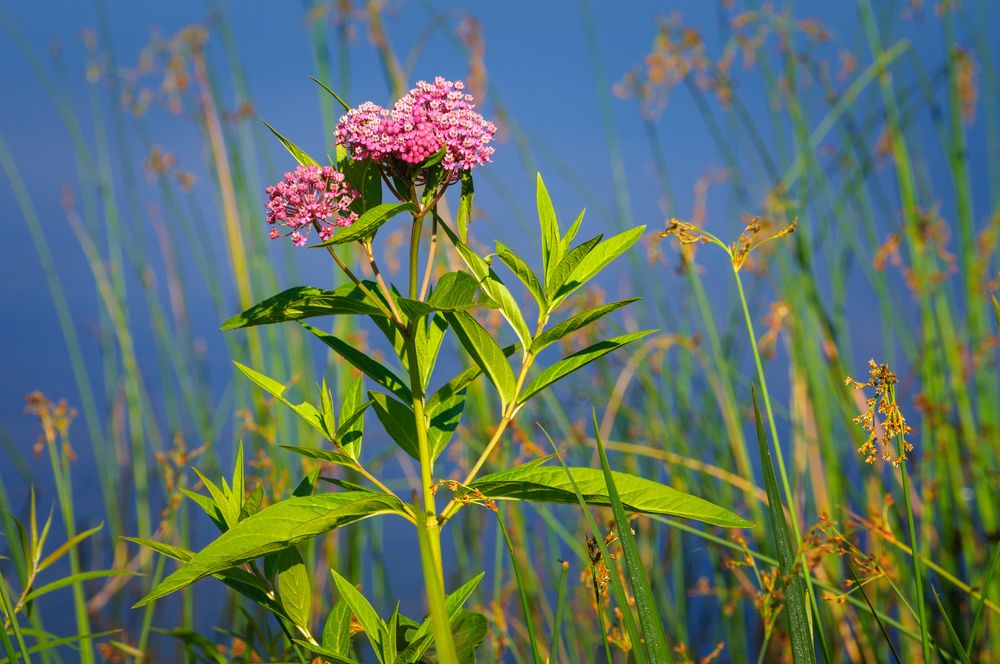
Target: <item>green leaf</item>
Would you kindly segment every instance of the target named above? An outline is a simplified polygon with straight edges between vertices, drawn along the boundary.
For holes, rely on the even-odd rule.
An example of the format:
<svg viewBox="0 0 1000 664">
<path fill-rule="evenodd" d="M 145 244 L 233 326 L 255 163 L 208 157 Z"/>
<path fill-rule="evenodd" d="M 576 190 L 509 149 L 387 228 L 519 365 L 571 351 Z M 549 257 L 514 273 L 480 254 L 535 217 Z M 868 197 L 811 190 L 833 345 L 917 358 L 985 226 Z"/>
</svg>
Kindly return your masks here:
<svg viewBox="0 0 1000 664">
<path fill-rule="evenodd" d="M 433 409 L 428 408 L 427 413 L 429 424 L 428 434 L 431 446 L 431 460 L 435 459 L 445 448 L 450 441 L 462 417 L 466 401 L 466 391 L 462 390 L 454 394 L 446 400 L 436 402 Z"/>
<path fill-rule="evenodd" d="M 272 395 L 279 401 L 294 411 L 303 420 L 328 440 L 333 442 L 336 436 L 335 432 L 328 430 L 322 413 L 311 403 L 304 401 L 297 404 L 292 402 L 285 397 L 286 386 L 279 382 L 238 362 L 232 361 L 235 366 L 254 383 Z"/>
<path fill-rule="evenodd" d="M 437 315 L 416 326 L 415 342 L 421 376 L 421 386 L 426 389 L 433 371 L 448 326 L 443 316 Z"/>
<path fill-rule="evenodd" d="M 364 381 L 363 376 L 357 376 L 344 391 L 343 401 L 341 405 L 341 414 L 337 432 L 338 441 L 344 451 L 355 460 L 359 458 L 363 439 L 364 423 L 364 413 L 373 402 L 364 401 Z"/>
<path fill-rule="evenodd" d="M 548 297 L 554 302 L 556 293 L 580 263 L 600 242 L 603 238 L 603 234 L 599 234 L 568 251 L 562 258 L 559 263 L 546 273 L 546 281 L 545 290 Z M 550 303 L 550 309 L 556 305 Z"/>
<path fill-rule="evenodd" d="M 300 165 L 307 166 L 311 165 L 315 166 L 319 166 L 318 162 L 282 135 L 273 127 L 261 118 L 261 120 L 265 125 L 278 139 Z"/>
<path fill-rule="evenodd" d="M 386 625 L 378 615 L 370 603 L 358 589 L 335 570 L 331 570 L 332 577 L 343 602 L 345 602 L 360 624 L 380 661 L 382 661 L 382 640 L 385 635 Z"/>
<path fill-rule="evenodd" d="M 536 176 L 536 203 L 541 232 L 543 265 L 546 280 L 562 258 L 560 246 L 560 235 L 557 218 L 551 199 L 544 184 L 540 172 Z"/>
<path fill-rule="evenodd" d="M 366 210 L 382 204 L 382 182 L 378 166 L 375 162 L 369 159 L 357 160 L 349 158 L 342 164 L 341 169 L 345 177 L 345 182 L 362 195 L 352 202 L 350 210 L 361 216 Z"/>
<path fill-rule="evenodd" d="M 475 362 L 489 378 L 496 388 L 504 405 L 509 403 L 515 398 L 515 377 L 503 351 L 488 331 L 468 313 L 459 312 L 450 314 L 446 314 L 446 318 L 463 346 Z"/>
<path fill-rule="evenodd" d="M 405 315 L 411 319 L 419 318 L 437 312 L 447 312 L 464 311 L 479 306 L 483 306 L 478 297 L 480 290 L 478 280 L 467 272 L 450 272 L 441 276 L 434 289 L 425 302 L 402 297 L 397 298 L 398 305 Z"/>
<path fill-rule="evenodd" d="M 939 612 L 942 618 L 953 647 L 957 653 L 959 661 L 963 664 L 972 664 L 970 657 L 965 651 L 963 644 L 952 623 L 947 614 L 947 612 L 940 599 L 937 589 L 932 586 L 932 589 Z"/>
<path fill-rule="evenodd" d="M 608 340 L 599 342 L 558 361 L 541 372 L 530 382 L 519 397 L 520 403 L 524 403 L 538 392 L 564 377 L 599 358 L 625 345 L 648 335 L 654 330 L 645 330 L 615 337 Z"/>
<path fill-rule="evenodd" d="M 318 338 L 326 345 L 375 382 L 388 390 L 404 401 L 409 402 L 412 398 L 410 389 L 403 380 L 398 377 L 396 373 L 373 358 L 371 354 L 361 351 L 344 341 L 307 323 L 299 324 Z"/>
<path fill-rule="evenodd" d="M 310 576 L 303 559 L 297 547 L 292 546 L 276 554 L 276 584 L 279 602 L 285 613 L 294 625 L 308 633 L 311 621 L 312 609 L 312 589 Z"/>
<path fill-rule="evenodd" d="M 193 491 L 187 489 L 181 488 L 180 493 L 188 498 L 198 505 L 213 521 L 216 524 L 220 531 L 225 532 L 228 528 L 224 517 L 211 498 L 202 495 Z"/>
<path fill-rule="evenodd" d="M 414 413 L 410 407 L 383 393 L 370 392 L 369 396 L 374 401 L 373 408 L 379 420 L 386 432 L 400 448 L 416 460 L 420 459 Z"/>
<path fill-rule="evenodd" d="M 357 468 L 357 464 L 354 459 L 346 455 L 331 451 L 317 448 L 310 448 L 298 446 L 284 445 L 279 446 L 302 456 L 339 465 L 353 469 Z"/>
<path fill-rule="evenodd" d="M 586 210 L 582 210 L 572 224 L 560 241 L 561 254 L 564 255 L 569 251 L 570 247 L 578 232 L 581 226 Z"/>
<path fill-rule="evenodd" d="M 159 541 L 150 539 L 135 537 L 121 536 L 122 539 L 138 544 L 144 547 L 149 548 L 161 554 L 182 562 L 186 562 L 194 556 L 194 552 Z"/>
<path fill-rule="evenodd" d="M 405 212 L 417 212 L 416 206 L 411 203 L 384 203 L 370 208 L 351 225 L 343 228 L 330 240 L 312 247 L 323 247 L 334 246 L 353 241 L 362 241 L 373 237 L 380 227 L 396 216 Z"/>
<path fill-rule="evenodd" d="M 419 661 L 433 642 L 425 637 L 431 636 L 431 623 L 429 615 L 420 625 L 410 638 L 410 645 L 396 658 L 396 664 L 404 664 L 415 661 Z M 475 591 L 485 574 L 484 571 L 468 581 L 445 598 L 445 606 L 450 620 L 455 620 L 465 603 Z"/>
<path fill-rule="evenodd" d="M 596 444 L 598 450 L 610 503 L 612 508 L 625 561 L 625 568 L 629 576 L 640 624 L 645 640 L 645 645 L 651 662 L 672 662 L 673 660 L 663 629 L 663 622 L 635 541 L 630 522 L 621 501 L 608 460 L 596 419 L 596 415 L 592 413 Z"/>
<path fill-rule="evenodd" d="M 995 294 L 991 296 L 996 317 L 998 327 L 1000 327 L 1000 302 L 997 298 Z"/>
<path fill-rule="evenodd" d="M 166 578 L 135 606 L 142 606 L 187 586 L 200 579 L 262 556 L 279 551 L 300 541 L 310 538 L 346 524 L 379 514 L 404 514 L 403 506 L 398 500 L 386 495 L 365 491 L 351 491 L 290 498 L 271 505 L 237 524 L 198 552 L 188 563 Z"/>
<path fill-rule="evenodd" d="M 463 171 L 461 177 L 461 188 L 459 205 L 457 211 L 456 220 L 459 236 L 463 243 L 467 242 L 468 225 L 469 227 L 472 217 L 472 206 L 474 195 L 474 185 L 471 170 L 467 171 Z"/>
<path fill-rule="evenodd" d="M 239 509 L 233 505 L 230 499 L 230 492 L 224 478 L 222 478 L 223 488 L 217 486 L 197 469 L 192 467 L 193 472 L 198 476 L 207 489 L 216 508 L 222 517 L 227 529 L 231 528 L 239 521 Z"/>
<path fill-rule="evenodd" d="M 752 389 L 756 429 L 770 516 L 770 530 L 777 550 L 779 565 L 783 579 L 788 580 L 785 595 L 785 609 L 784 614 L 788 624 L 793 662 L 797 664 L 815 664 L 815 654 L 805 597 L 805 591 L 800 574 L 796 569 L 796 553 L 786 520 L 776 478 L 756 396 L 756 390 Z"/>
<path fill-rule="evenodd" d="M 322 646 L 336 656 L 347 657 L 350 653 L 350 622 L 351 612 L 349 607 L 345 601 L 341 600 L 335 604 L 325 623 L 322 636 Z"/>
<path fill-rule="evenodd" d="M 579 313 L 540 334 L 534 341 L 532 345 L 532 351 L 537 353 L 553 343 L 596 321 L 620 308 L 637 301 L 642 298 L 631 298 L 613 302 L 586 310 Z"/>
<path fill-rule="evenodd" d="M 141 575 L 128 570 L 98 570 L 83 572 L 62 578 L 39 587 L 35 588 L 23 598 L 23 602 L 29 602 L 56 590 L 72 585 L 81 584 L 86 581 L 99 578 L 104 578 L 112 576 L 129 575 Z"/>
<path fill-rule="evenodd" d="M 531 335 L 523 315 L 514 297 L 485 260 L 459 239 L 443 220 L 436 216 L 437 223 L 445 232 L 458 251 L 472 274 L 478 279 L 481 288 L 488 298 L 494 302 L 519 338 L 524 348 L 530 347 Z"/>
<path fill-rule="evenodd" d="M 314 77 L 309 77 L 335 99 L 344 110 L 346 111 L 350 110 L 350 106 L 335 92 L 329 87 L 325 84 Z"/>
<path fill-rule="evenodd" d="M 26 656 L 38 652 L 49 651 L 61 646 L 70 645 L 85 640 L 95 640 L 122 630 L 116 629 L 101 632 L 80 634 L 68 637 L 45 640 L 32 646 L 22 653 L 25 654 L 25 661 L 29 661 Z M 0 664 L 5 664 L 10 661 L 7 657 L 0 659 Z"/>
<path fill-rule="evenodd" d="M 70 538 L 64 543 L 58 547 L 38 563 L 35 568 L 36 574 L 42 571 L 51 565 L 81 542 L 100 531 L 103 527 L 103 523 L 93 528 L 77 534 Z"/>
<path fill-rule="evenodd" d="M 501 260 L 518 278 L 526 287 L 538 303 L 540 307 L 544 307 L 545 299 L 545 295 L 544 290 L 534 273 L 523 259 L 518 256 L 510 249 L 498 241 L 496 244 L 496 249 L 497 255 Z"/>
<path fill-rule="evenodd" d="M 752 523 L 732 512 L 700 498 L 647 479 L 615 471 L 612 475 L 622 502 L 627 511 L 682 517 L 724 527 L 752 528 Z M 577 500 L 570 481 L 561 467 L 537 466 L 520 466 L 482 477 L 472 483 L 471 487 L 494 499 L 576 504 Z M 610 502 L 602 470 L 576 467 L 568 469 L 589 504 L 609 506 Z"/>
<path fill-rule="evenodd" d="M 325 316 L 348 315 L 359 315 L 382 316 L 382 312 L 368 301 L 364 293 L 353 282 L 339 287 L 332 291 L 304 286 L 291 288 L 262 301 L 243 312 L 225 321 L 220 328 L 221 332 L 241 328 Z M 367 287 L 376 288 L 375 282 L 364 282 Z"/>
<path fill-rule="evenodd" d="M 562 283 L 556 285 L 556 289 L 553 296 L 553 305 L 557 305 L 578 288 L 593 278 L 604 268 L 638 241 L 645 230 L 645 226 L 641 226 L 611 237 L 597 245 L 579 262 Z"/>
</svg>

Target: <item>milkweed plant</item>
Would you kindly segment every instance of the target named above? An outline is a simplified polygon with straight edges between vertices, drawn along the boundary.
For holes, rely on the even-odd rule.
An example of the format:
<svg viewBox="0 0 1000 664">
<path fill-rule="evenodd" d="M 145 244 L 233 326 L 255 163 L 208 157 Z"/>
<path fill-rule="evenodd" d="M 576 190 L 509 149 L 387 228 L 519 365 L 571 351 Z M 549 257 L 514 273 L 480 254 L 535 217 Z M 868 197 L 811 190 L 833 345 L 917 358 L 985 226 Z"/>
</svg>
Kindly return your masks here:
<svg viewBox="0 0 1000 664">
<path fill-rule="evenodd" d="M 606 338 L 551 363 L 540 362 L 542 351 L 636 300 L 607 302 L 571 315 L 563 314 L 567 300 L 642 237 L 644 226 L 605 238 L 603 233 L 574 244 L 583 223 L 582 212 L 563 232 L 540 175 L 536 190 L 541 252 L 541 271 L 499 241 L 487 257 L 472 249 L 468 236 L 476 171 L 491 162 L 496 126 L 481 115 L 461 82 L 436 78 L 433 83 L 421 82 L 387 109 L 370 102 L 351 108 L 328 90 L 346 110 L 334 129 L 336 155 L 323 165 L 272 129 L 299 164 L 266 191 L 266 221 L 271 238 L 325 251 L 347 279 L 334 289 L 298 285 L 268 298 L 224 322 L 223 331 L 293 322 L 311 333 L 360 375 L 336 395 L 324 379 L 315 400 L 292 403 L 282 382 L 236 362 L 245 376 L 301 417 L 316 436 L 312 445 L 285 446 L 299 455 L 351 469 L 365 484 L 334 480 L 318 484 L 317 472 L 305 478 L 290 496 L 262 507 L 262 490 L 246 491 L 241 447 L 230 482 L 202 479 L 209 495 L 186 492 L 218 527 L 219 535 L 197 553 L 147 539 L 134 540 L 181 564 L 137 604 L 146 605 L 210 576 L 272 613 L 290 639 L 312 656 L 331 662 L 352 662 L 352 615 L 381 662 L 471 661 L 486 632 L 486 618 L 462 608 L 483 575 L 447 590 L 441 543 L 447 523 L 468 504 L 499 512 L 498 501 L 555 502 L 613 506 L 616 510 L 677 516 L 725 527 L 744 527 L 750 523 L 724 508 L 650 480 L 609 470 L 602 450 L 603 469 L 534 462 L 483 473 L 507 431 L 529 401 L 579 368 L 652 332 L 647 330 Z M 327 616 L 316 615 L 310 571 L 299 548 L 306 541 L 371 516 L 400 518 L 415 526 L 428 616 L 420 622 L 395 613 L 382 619 L 358 589 L 336 569 L 329 570 L 340 599 Z M 449 444 L 464 412 L 469 385 L 480 379 L 490 382 L 499 406 L 499 420 L 463 478 L 442 477 L 436 463 Z M 369 411 L 400 450 L 419 464 L 419 480 L 408 495 L 398 494 L 365 467 L 362 443 Z M 395 354 L 387 362 L 305 321 L 334 316 L 368 317 Z M 378 234 L 385 226 L 409 224 L 409 250 L 401 284 L 393 284 L 381 268 Z M 488 310 L 498 311 L 517 343 L 504 346 L 479 319 Z M 441 273 L 434 266 L 439 242 L 453 245 L 465 268 Z M 456 376 L 438 376 L 444 347 L 466 355 Z M 437 212 L 448 194 L 459 197 L 453 225 Z M 500 276 L 519 280 L 532 301 L 522 302 Z M 362 278 L 350 266 L 361 262 L 370 278 Z"/>
</svg>

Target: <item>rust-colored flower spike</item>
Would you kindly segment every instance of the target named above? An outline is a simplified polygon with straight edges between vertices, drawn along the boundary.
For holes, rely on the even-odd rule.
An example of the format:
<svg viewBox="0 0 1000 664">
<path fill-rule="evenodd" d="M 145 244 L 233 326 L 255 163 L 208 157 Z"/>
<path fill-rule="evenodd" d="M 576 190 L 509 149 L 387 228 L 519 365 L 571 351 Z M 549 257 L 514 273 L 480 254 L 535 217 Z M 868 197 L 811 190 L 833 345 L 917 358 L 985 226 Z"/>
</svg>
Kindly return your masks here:
<svg viewBox="0 0 1000 664">
<path fill-rule="evenodd" d="M 866 400 L 867 410 L 853 420 L 869 434 L 867 440 L 858 448 L 858 452 L 865 455 L 865 461 L 870 464 L 874 463 L 879 457 L 897 467 L 906 460 L 913 447 L 906 439 L 906 435 L 911 431 L 897 403 L 895 393 L 895 385 L 898 381 L 896 376 L 886 364 L 878 364 L 873 359 L 869 361 L 870 379 L 866 382 L 861 382 L 847 376 L 844 384 L 862 390 L 873 386 L 876 395 Z M 891 443 L 892 439 L 898 439 L 899 443 L 896 456 L 892 454 Z M 876 412 L 882 417 L 881 421 L 877 420 Z"/>
<path fill-rule="evenodd" d="M 674 235 L 682 245 L 691 245 L 697 243 L 712 243 L 717 245 L 729 254 L 735 271 L 739 271 L 744 264 L 748 256 L 756 249 L 767 243 L 785 236 L 795 231 L 798 223 L 797 218 L 789 225 L 772 235 L 759 239 L 765 229 L 760 217 L 752 217 L 736 242 L 728 246 L 713 234 L 688 222 L 684 222 L 672 217 L 667 223 L 664 230 L 660 232 L 660 237 L 666 238 Z"/>
<path fill-rule="evenodd" d="M 750 254 L 756 249 L 769 242 L 783 237 L 794 232 L 798 223 L 797 219 L 773 235 L 759 239 L 765 228 L 760 217 L 752 217 L 736 242 L 729 247 L 732 258 L 734 269 L 738 271 L 743 265 Z"/>
</svg>

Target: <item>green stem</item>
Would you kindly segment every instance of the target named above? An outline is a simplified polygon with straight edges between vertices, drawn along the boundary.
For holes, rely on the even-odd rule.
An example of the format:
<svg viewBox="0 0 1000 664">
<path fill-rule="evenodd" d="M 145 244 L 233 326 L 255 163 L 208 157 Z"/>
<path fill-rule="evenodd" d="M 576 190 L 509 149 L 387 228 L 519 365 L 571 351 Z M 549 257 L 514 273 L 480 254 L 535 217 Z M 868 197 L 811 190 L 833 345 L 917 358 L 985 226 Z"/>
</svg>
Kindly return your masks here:
<svg viewBox="0 0 1000 664">
<path fill-rule="evenodd" d="M 911 559 L 920 629 L 921 643 L 924 661 L 928 663 L 932 661 L 930 657 L 931 651 L 928 628 L 926 604 L 924 598 L 921 563 L 917 542 L 915 523 L 911 502 L 909 481 L 906 460 L 900 462 L 901 476 L 901 482 L 911 550 Z M 898 453 L 901 459 L 905 452 L 905 442 L 902 433 L 897 437 Z M 891 384 L 888 388 L 888 397 L 891 402 L 895 402 L 895 391 Z"/>
</svg>

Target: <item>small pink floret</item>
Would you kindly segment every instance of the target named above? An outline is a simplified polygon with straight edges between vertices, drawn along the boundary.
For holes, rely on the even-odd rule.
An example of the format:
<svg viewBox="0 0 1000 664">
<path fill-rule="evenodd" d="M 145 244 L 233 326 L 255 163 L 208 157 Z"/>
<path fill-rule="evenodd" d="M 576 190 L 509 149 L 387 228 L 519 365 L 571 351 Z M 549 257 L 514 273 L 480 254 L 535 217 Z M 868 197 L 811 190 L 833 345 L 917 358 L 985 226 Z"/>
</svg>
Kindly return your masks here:
<svg viewBox="0 0 1000 664">
<path fill-rule="evenodd" d="M 283 234 L 277 226 L 285 226 L 289 230 L 283 235 L 289 235 L 294 246 L 305 246 L 312 228 L 317 228 L 321 239 L 325 241 L 331 238 L 336 227 L 351 225 L 358 216 L 349 209 L 359 193 L 344 183 L 344 175 L 330 166 L 310 166 L 296 166 L 294 172 L 286 172 L 281 182 L 267 188 L 267 222 L 272 225 L 268 236 L 274 240 Z"/>
</svg>

